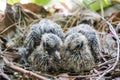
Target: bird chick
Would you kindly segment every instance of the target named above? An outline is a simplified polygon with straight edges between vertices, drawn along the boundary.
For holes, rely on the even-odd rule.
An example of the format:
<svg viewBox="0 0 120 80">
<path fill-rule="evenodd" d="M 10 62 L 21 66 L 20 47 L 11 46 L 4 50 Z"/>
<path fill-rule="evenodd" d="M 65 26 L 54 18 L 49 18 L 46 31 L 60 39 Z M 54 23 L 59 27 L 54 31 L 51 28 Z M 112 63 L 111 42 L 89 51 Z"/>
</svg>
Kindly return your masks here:
<svg viewBox="0 0 120 80">
<path fill-rule="evenodd" d="M 61 39 L 62 38 L 60 38 L 56 35 L 51 33 L 47 33 L 43 35 L 42 35 L 40 47 L 39 45 L 37 48 L 33 53 L 34 53 L 34 57 L 32 61 L 33 61 L 34 67 L 36 70 L 39 70 L 43 72 L 57 72 L 59 70 L 60 60 L 61 58 L 60 53 L 60 49 L 63 43 Z"/>
<path fill-rule="evenodd" d="M 60 25 L 59 25 L 52 21 L 48 19 L 42 19 L 39 23 L 35 24 L 32 25 L 30 29 L 30 31 L 25 41 L 25 46 L 28 50 L 29 51 L 28 54 L 29 52 L 28 56 L 31 54 L 35 47 L 36 48 L 39 44 L 40 46 L 41 40 L 41 38 L 43 34 L 48 33 L 52 33 L 58 36 L 62 39 L 64 38 L 64 33 Z"/>
<path fill-rule="evenodd" d="M 94 58 L 91 53 L 90 48 L 88 45 L 88 41 L 85 36 L 80 33 L 74 33 L 72 34 L 67 36 L 64 42 L 65 48 L 65 52 L 66 58 L 65 56 L 66 60 L 66 70 L 68 70 L 68 71 L 77 73 L 85 70 L 89 70 L 93 68 L 95 65 Z"/>
<path fill-rule="evenodd" d="M 95 63 L 98 59 L 100 47 L 99 40 L 97 35 L 94 29 L 89 26 L 91 25 L 85 24 L 79 24 L 78 26 L 71 28 L 66 32 L 66 37 L 74 33 L 80 33 L 85 36 L 88 41 L 88 45 L 90 48 L 91 52 L 95 59 Z"/>
</svg>

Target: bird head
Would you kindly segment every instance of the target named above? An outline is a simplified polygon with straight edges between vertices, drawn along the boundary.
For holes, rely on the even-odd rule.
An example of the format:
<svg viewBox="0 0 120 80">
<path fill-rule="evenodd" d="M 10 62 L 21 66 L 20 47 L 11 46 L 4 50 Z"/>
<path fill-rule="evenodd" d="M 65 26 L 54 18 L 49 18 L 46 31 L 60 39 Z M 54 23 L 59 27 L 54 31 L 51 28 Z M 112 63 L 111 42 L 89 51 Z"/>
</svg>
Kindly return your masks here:
<svg viewBox="0 0 120 80">
<path fill-rule="evenodd" d="M 43 35 L 42 34 L 41 45 L 45 53 L 48 53 L 46 54 L 56 56 L 60 59 L 60 50 L 63 43 L 61 39 L 61 38 L 54 34 L 50 33 L 47 33 Z"/>
<path fill-rule="evenodd" d="M 87 44 L 87 39 L 84 37 L 86 36 L 84 36 L 80 33 L 74 33 L 72 34 L 67 36 L 64 42 L 65 47 L 66 51 L 66 53 L 67 55 L 72 54 L 79 54 L 81 50 L 83 50 L 84 49 L 86 44 Z"/>
<path fill-rule="evenodd" d="M 41 31 L 42 34 L 47 33 L 51 33 L 55 34 L 61 38 L 62 40 L 64 37 L 64 33 L 60 25 L 56 23 L 55 22 L 48 19 L 42 19 L 39 23 Z"/>
</svg>

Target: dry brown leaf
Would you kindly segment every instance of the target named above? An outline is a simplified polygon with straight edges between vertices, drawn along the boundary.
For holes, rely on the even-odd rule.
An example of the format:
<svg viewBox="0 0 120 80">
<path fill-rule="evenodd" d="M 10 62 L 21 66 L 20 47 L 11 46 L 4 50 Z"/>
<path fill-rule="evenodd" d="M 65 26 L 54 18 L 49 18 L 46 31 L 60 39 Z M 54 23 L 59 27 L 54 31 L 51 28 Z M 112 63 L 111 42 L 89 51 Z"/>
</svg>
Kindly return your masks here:
<svg viewBox="0 0 120 80">
<path fill-rule="evenodd" d="M 112 13 L 112 15 L 108 18 L 111 19 L 112 17 L 112 22 L 115 22 L 120 21 L 120 12 L 116 12 Z"/>
<path fill-rule="evenodd" d="M 4 24 L 0 22 L 0 33 L 4 28 L 5 30 L 5 28 Z"/>
<path fill-rule="evenodd" d="M 51 14 L 46 10 L 45 9 L 43 6 L 40 6 L 34 3 L 29 3 L 27 4 L 21 4 L 21 6 L 24 10 L 25 9 L 32 11 L 33 13 L 40 14 L 44 17 L 48 16 L 49 15 Z"/>
<path fill-rule="evenodd" d="M 25 9 L 27 9 L 35 13 L 40 13 L 42 10 L 46 11 L 43 7 L 38 5 L 34 3 L 30 3 L 26 4 L 21 4 L 21 7 Z"/>
</svg>

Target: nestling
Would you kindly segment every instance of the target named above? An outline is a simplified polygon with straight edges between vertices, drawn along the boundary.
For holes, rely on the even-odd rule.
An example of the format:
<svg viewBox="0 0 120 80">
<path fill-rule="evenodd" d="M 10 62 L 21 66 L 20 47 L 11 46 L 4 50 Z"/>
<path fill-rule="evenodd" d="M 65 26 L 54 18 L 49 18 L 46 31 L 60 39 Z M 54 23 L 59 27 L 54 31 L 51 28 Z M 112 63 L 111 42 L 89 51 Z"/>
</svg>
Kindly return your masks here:
<svg viewBox="0 0 120 80">
<path fill-rule="evenodd" d="M 66 57 L 65 55 L 66 61 L 66 70 L 67 70 L 71 72 L 76 72 L 74 73 L 80 72 L 85 70 L 89 70 L 93 68 L 95 65 L 94 58 L 91 53 L 90 48 L 88 45 L 89 45 L 87 38 L 82 34 L 80 33 L 74 33 L 69 35 L 68 35 L 65 40 L 64 43 L 66 51 L 65 53 Z"/>
<path fill-rule="evenodd" d="M 74 33 L 80 33 L 85 36 L 88 42 L 88 45 L 86 46 L 90 47 L 90 50 L 95 59 L 95 63 L 98 59 L 100 47 L 99 40 L 97 35 L 95 31 L 90 25 L 86 24 L 79 24 L 78 26 L 71 28 L 66 32 L 66 37 Z"/>
<path fill-rule="evenodd" d="M 33 65 L 36 70 L 39 70 L 43 72 L 55 72 L 53 71 L 57 72 L 59 70 L 60 60 L 61 58 L 60 49 L 63 44 L 62 39 L 61 41 L 61 37 L 60 39 L 57 35 L 51 33 L 47 33 L 43 35 L 42 36 L 40 46 L 36 47 L 38 48 L 32 53 L 34 54 L 33 63 L 35 65 Z"/>
</svg>

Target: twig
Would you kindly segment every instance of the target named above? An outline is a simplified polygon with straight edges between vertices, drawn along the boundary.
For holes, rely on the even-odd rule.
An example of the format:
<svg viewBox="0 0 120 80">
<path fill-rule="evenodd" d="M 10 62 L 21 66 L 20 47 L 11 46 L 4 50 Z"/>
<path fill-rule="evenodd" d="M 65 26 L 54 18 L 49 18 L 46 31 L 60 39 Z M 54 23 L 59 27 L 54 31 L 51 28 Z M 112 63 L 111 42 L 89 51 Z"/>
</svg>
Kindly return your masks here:
<svg viewBox="0 0 120 80">
<path fill-rule="evenodd" d="M 77 19 L 76 18 L 74 19 L 73 20 L 69 28 L 73 27 L 74 24 Z"/>
<path fill-rule="evenodd" d="M 64 29 L 68 28 L 68 23 L 69 25 L 71 20 L 72 21 L 73 20 L 72 24 L 69 26 L 72 26 L 76 19 L 73 18 L 78 16 L 76 16 L 72 15 L 63 28 L 66 28 Z M 77 15 L 80 10 L 79 8 L 74 14 L 76 14 Z"/>
<path fill-rule="evenodd" d="M 108 61 L 104 58 L 104 55 L 100 52 L 99 52 L 101 57 L 104 61 Z"/>
<path fill-rule="evenodd" d="M 0 31 L 0 36 L 2 34 L 11 28 L 20 23 L 20 22 L 16 23 L 15 23 L 6 28 L 1 32 Z"/>
<path fill-rule="evenodd" d="M 6 74 L 1 71 L 0 70 L 0 75 L 7 80 L 11 80 Z"/>
<path fill-rule="evenodd" d="M 100 72 L 94 68 L 93 70 L 96 74 L 100 75 Z"/>
<path fill-rule="evenodd" d="M 73 15 L 72 15 L 63 28 L 68 28 L 68 25 L 70 22 L 74 17 Z"/>
<path fill-rule="evenodd" d="M 99 0 L 100 4 L 101 12 L 102 17 L 104 17 L 104 13 L 103 4 L 101 0 Z"/>
<path fill-rule="evenodd" d="M 35 20 L 33 19 L 26 13 L 25 12 L 25 11 L 31 14 L 38 19 L 41 17 L 37 16 L 38 15 L 33 12 L 32 11 L 23 9 L 22 11 L 25 16 L 32 20 Z"/>
<path fill-rule="evenodd" d="M 112 60 L 109 60 L 105 62 L 98 65 L 97 64 L 98 67 L 111 63 L 115 61 L 115 59 L 110 59 Z"/>
<path fill-rule="evenodd" d="M 3 56 L 3 60 L 4 60 L 6 66 L 16 71 L 31 77 L 33 77 L 39 80 L 49 80 L 49 79 L 37 74 L 30 71 L 28 71 L 17 66 L 16 66 L 12 63 L 7 60 L 8 59 Z"/>
<path fill-rule="evenodd" d="M 91 75 L 83 75 L 73 76 L 69 76 L 59 75 L 56 77 L 60 77 L 71 78 L 80 78 L 93 77 L 98 76 L 98 74 L 95 74 Z"/>
<path fill-rule="evenodd" d="M 109 26 L 110 30 L 113 34 L 117 41 L 117 46 L 118 44 L 117 51 L 117 55 L 116 60 L 112 67 L 109 69 L 105 71 L 104 72 L 103 74 L 99 76 L 96 80 L 99 80 L 105 75 L 111 71 L 114 70 L 114 69 L 118 63 L 119 61 L 119 55 L 120 51 L 119 50 L 120 46 L 119 45 L 120 41 L 119 38 L 116 33 L 112 25 L 107 21 L 102 17 L 101 18 L 105 21 L 106 21 L 106 22 Z"/>
</svg>

